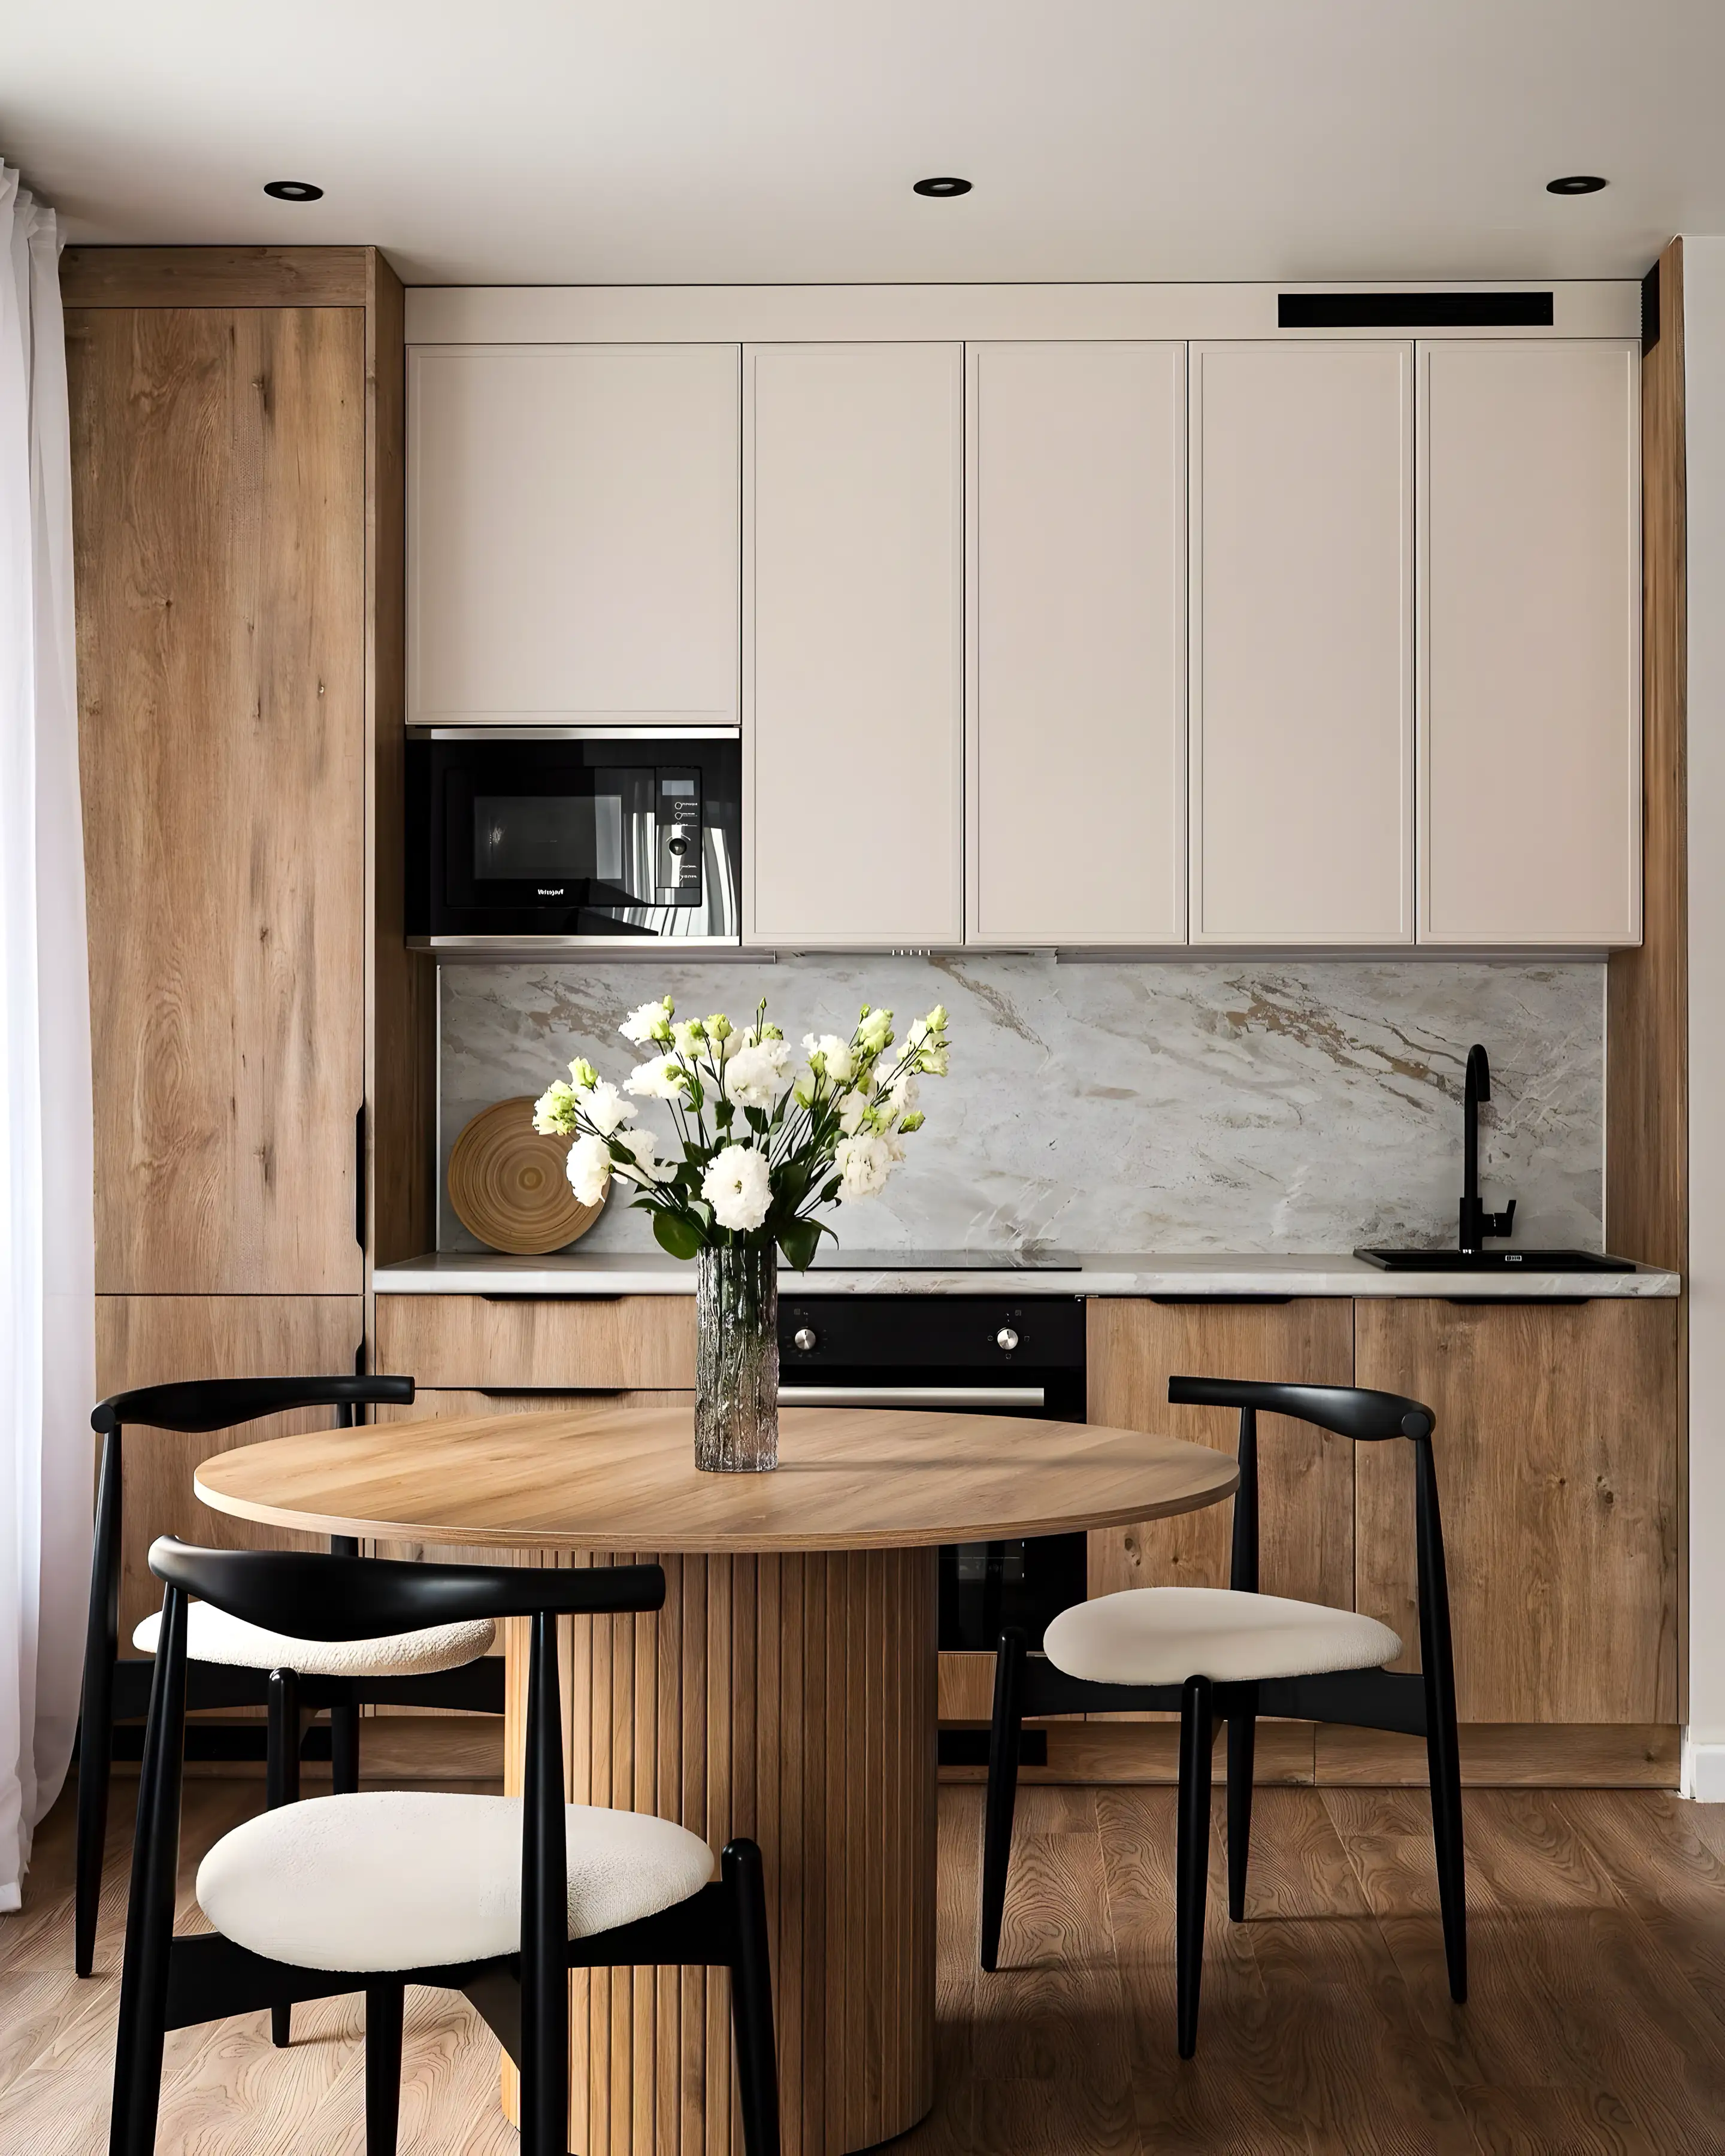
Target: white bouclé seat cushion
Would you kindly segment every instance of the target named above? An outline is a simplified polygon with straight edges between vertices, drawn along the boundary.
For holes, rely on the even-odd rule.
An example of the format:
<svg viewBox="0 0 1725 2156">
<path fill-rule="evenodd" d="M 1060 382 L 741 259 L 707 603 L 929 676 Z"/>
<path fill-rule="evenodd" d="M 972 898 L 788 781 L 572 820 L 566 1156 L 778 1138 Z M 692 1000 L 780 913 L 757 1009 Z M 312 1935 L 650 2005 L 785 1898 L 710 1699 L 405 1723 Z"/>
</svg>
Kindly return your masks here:
<svg viewBox="0 0 1725 2156">
<path fill-rule="evenodd" d="M 462 1666 L 488 1652 L 495 1640 L 495 1626 L 490 1620 L 449 1624 L 375 1639 L 346 1641 L 318 1641 L 292 1638 L 258 1627 L 205 1603 L 193 1602 L 187 1609 L 187 1654 L 192 1661 L 265 1670 L 291 1669 L 303 1675 L 346 1677 L 427 1675 Z M 158 1610 L 144 1619 L 133 1631 L 133 1645 L 146 1654 L 156 1654 L 162 1616 Z"/>
<path fill-rule="evenodd" d="M 522 1814 L 519 1799 L 422 1791 L 377 1791 L 303 1800 L 253 1817 L 222 1838 L 206 1856 L 197 1875 L 197 1899 L 208 1918 L 226 1938 L 258 1953 L 298 1966 L 343 1972 L 396 1971 L 472 1962 L 519 1951 Z M 584 1937 L 661 1911 L 694 1895 L 714 1874 L 713 1854 L 703 1840 L 657 1815 L 572 1805 L 566 1808 L 569 1937 Z"/>
<path fill-rule="evenodd" d="M 1065 1673 L 1090 1681 L 1146 1686 L 1178 1685 L 1197 1675 L 1217 1682 L 1241 1682 L 1379 1667 L 1401 1654 L 1402 1641 L 1389 1628 L 1367 1615 L 1265 1594 L 1198 1588 L 1159 1588 L 1117 1592 L 1069 1608 L 1047 1625 L 1044 1647 L 1049 1661 Z"/>
</svg>

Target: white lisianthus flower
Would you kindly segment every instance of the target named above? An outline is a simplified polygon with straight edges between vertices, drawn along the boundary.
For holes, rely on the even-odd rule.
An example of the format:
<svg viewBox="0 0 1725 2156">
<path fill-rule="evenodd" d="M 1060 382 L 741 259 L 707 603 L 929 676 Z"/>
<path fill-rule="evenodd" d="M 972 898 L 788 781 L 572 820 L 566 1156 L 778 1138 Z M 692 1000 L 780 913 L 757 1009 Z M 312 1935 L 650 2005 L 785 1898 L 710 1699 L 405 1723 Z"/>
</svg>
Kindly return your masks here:
<svg viewBox="0 0 1725 2156">
<path fill-rule="evenodd" d="M 687 1081 L 686 1074 L 675 1057 L 661 1056 L 638 1065 L 624 1082 L 624 1091 L 634 1096 L 671 1101 L 680 1098 Z"/>
<path fill-rule="evenodd" d="M 614 1172 L 644 1188 L 668 1182 L 675 1173 L 677 1163 L 660 1157 L 658 1135 L 647 1128 L 619 1132 L 616 1142 L 633 1156 L 633 1167 L 614 1160 Z"/>
<path fill-rule="evenodd" d="M 879 1055 L 892 1040 L 891 1026 L 893 1014 L 889 1009 L 870 1009 L 865 1005 L 862 1010 L 856 1038 L 859 1046 L 868 1055 Z"/>
<path fill-rule="evenodd" d="M 726 1085 L 730 1096 L 744 1107 L 770 1108 L 783 1089 L 791 1063 L 791 1051 L 783 1040 L 762 1041 L 741 1048 L 727 1065 Z"/>
<path fill-rule="evenodd" d="M 575 1131 L 576 1096 L 572 1088 L 563 1081 L 554 1081 L 535 1104 L 533 1128 L 542 1135 L 568 1135 Z"/>
<path fill-rule="evenodd" d="M 630 1012 L 618 1029 L 621 1035 L 638 1045 L 646 1045 L 649 1041 L 670 1040 L 673 1007 L 668 999 L 642 1004 Z"/>
<path fill-rule="evenodd" d="M 736 1232 L 749 1232 L 762 1227 L 770 1207 L 772 1193 L 767 1156 L 748 1146 L 737 1144 L 725 1147 L 709 1162 L 702 1180 L 702 1195 L 712 1209 L 715 1220 L 719 1227 Z"/>
<path fill-rule="evenodd" d="M 707 1045 L 707 1031 L 699 1019 L 676 1022 L 670 1027 L 670 1037 L 676 1052 L 688 1060 L 694 1061 Z"/>
<path fill-rule="evenodd" d="M 861 1128 L 870 1111 L 870 1103 L 860 1090 L 853 1090 L 842 1096 L 838 1111 L 838 1120 L 840 1129 L 848 1136 L 855 1136 Z"/>
<path fill-rule="evenodd" d="M 839 1086 L 848 1082 L 855 1074 L 855 1060 L 851 1044 L 830 1033 L 817 1037 L 811 1034 L 804 1035 L 802 1046 L 814 1071 Z"/>
<path fill-rule="evenodd" d="M 584 1058 L 576 1058 L 569 1065 L 571 1079 L 575 1088 L 578 1090 L 588 1090 L 598 1082 L 598 1075 L 593 1065 Z"/>
<path fill-rule="evenodd" d="M 912 1072 L 906 1071 L 900 1075 L 888 1089 L 885 1097 L 885 1106 L 894 1116 L 901 1116 L 916 1110 L 918 1103 L 919 1091 L 916 1076 Z"/>
<path fill-rule="evenodd" d="M 623 1122 L 633 1120 L 639 1112 L 634 1103 L 625 1101 L 618 1088 L 608 1081 L 601 1079 L 578 1096 L 581 1108 L 598 1134 L 609 1137 Z"/>
<path fill-rule="evenodd" d="M 839 1202 L 853 1202 L 876 1195 L 888 1180 L 892 1158 L 885 1140 L 874 1133 L 861 1133 L 839 1140 L 834 1149 L 834 1163 L 840 1173 Z"/>
<path fill-rule="evenodd" d="M 578 1203 L 590 1206 L 598 1205 L 605 1200 L 612 1169 L 611 1156 L 603 1139 L 590 1135 L 578 1137 L 571 1147 L 565 1168 L 567 1178 Z"/>
</svg>

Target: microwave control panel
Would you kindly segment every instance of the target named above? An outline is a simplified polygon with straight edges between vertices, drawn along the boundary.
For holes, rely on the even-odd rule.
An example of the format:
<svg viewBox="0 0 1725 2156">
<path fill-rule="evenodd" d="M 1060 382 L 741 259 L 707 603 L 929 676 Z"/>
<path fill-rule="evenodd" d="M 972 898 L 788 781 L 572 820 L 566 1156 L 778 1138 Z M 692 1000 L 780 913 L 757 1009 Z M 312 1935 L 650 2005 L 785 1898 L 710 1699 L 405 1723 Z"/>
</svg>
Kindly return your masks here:
<svg viewBox="0 0 1725 2156">
<path fill-rule="evenodd" d="M 659 905 L 695 906 L 701 902 L 702 823 L 700 772 L 696 768 L 660 769 L 655 774 L 655 811 L 657 864 L 655 900 Z"/>
</svg>

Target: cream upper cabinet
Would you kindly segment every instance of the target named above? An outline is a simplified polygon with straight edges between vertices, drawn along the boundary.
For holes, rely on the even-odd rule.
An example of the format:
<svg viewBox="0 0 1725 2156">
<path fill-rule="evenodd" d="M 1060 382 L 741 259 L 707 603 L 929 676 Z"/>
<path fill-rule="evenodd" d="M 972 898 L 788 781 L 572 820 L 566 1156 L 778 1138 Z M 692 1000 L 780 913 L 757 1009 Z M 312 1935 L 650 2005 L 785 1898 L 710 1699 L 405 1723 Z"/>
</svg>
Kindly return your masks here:
<svg viewBox="0 0 1725 2156">
<path fill-rule="evenodd" d="M 1419 352 L 1420 937 L 1430 943 L 1595 947 L 1636 943 L 1641 934 L 1641 809 L 1639 347 L 1632 340 L 1422 343 Z"/>
<path fill-rule="evenodd" d="M 737 346 L 422 346 L 409 354 L 408 716 L 416 723 L 731 723 L 738 719 L 740 353 Z"/>
<path fill-rule="evenodd" d="M 1413 941 L 1413 346 L 1401 341 L 1194 344 L 1190 354 L 1191 941 L 1201 944 L 1371 946 Z"/>
<path fill-rule="evenodd" d="M 1186 939 L 1185 348 L 1182 344 L 1050 342 L 974 344 L 968 354 L 968 931 L 970 942 L 988 944 L 1164 945 Z"/>
<path fill-rule="evenodd" d="M 962 940 L 963 347 L 955 343 L 751 346 L 744 353 L 745 937 L 794 947 L 952 945 Z"/>
</svg>

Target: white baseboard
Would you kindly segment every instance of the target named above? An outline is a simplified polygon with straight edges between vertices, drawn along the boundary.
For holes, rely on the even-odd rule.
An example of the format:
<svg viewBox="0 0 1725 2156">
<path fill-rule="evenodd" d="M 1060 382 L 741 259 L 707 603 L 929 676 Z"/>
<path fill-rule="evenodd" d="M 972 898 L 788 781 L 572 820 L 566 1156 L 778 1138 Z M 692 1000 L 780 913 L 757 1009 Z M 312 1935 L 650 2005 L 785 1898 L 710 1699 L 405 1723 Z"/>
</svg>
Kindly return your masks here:
<svg viewBox="0 0 1725 2156">
<path fill-rule="evenodd" d="M 1693 1739 L 1688 1729 L 1684 1728 L 1681 1743 L 1680 1794 L 1699 1802 L 1725 1803 L 1725 1742 L 1702 1742 Z"/>
</svg>

